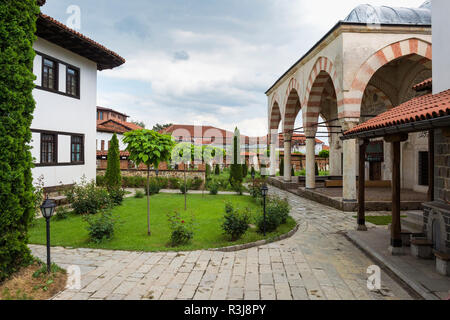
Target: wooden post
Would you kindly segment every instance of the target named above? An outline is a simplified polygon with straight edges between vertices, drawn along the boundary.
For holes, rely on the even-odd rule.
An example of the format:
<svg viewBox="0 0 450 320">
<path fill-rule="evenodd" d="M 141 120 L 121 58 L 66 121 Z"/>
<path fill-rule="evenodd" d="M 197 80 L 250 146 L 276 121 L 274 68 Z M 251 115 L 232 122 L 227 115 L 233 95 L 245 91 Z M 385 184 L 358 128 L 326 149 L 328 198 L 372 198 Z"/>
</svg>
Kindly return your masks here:
<svg viewBox="0 0 450 320">
<path fill-rule="evenodd" d="M 434 141 L 435 143 L 434 136 L 434 130 L 429 130 L 428 135 L 429 141 L 428 139 L 429 153 L 429 160 L 428 167 L 429 179 L 428 200 L 430 202 L 434 201 L 434 168 L 435 154 Z"/>
<path fill-rule="evenodd" d="M 400 143 L 408 139 L 408 134 L 399 134 L 396 135 L 385 137 L 385 141 L 392 143 L 392 153 L 393 157 L 392 164 L 392 213 L 391 236 L 391 245 L 390 250 L 393 255 L 402 253 L 401 224 L 401 178 L 400 169 L 401 171 L 401 156 Z"/>
<path fill-rule="evenodd" d="M 365 224 L 365 161 L 366 149 L 369 141 L 365 139 L 363 140 L 359 140 L 359 164 L 358 187 L 358 224 L 357 231 L 367 231 L 367 228 Z"/>
</svg>

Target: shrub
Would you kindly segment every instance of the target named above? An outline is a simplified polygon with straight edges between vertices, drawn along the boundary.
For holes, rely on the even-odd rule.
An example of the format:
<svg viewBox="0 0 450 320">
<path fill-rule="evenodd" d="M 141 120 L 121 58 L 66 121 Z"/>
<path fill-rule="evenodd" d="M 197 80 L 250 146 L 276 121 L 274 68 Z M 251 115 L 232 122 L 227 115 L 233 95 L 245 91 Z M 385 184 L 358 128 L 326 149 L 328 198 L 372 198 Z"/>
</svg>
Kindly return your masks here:
<svg viewBox="0 0 450 320">
<path fill-rule="evenodd" d="M 89 235 L 91 241 L 95 243 L 100 243 L 105 240 L 109 240 L 113 238 L 115 224 L 116 222 L 110 212 L 102 212 L 101 216 L 87 216 L 83 218 L 88 224 L 87 228 Z"/>
<path fill-rule="evenodd" d="M 28 227 L 35 215 L 32 175 L 31 171 L 32 159 L 30 143 L 32 137 L 30 128 L 32 122 L 35 103 L 32 92 L 34 88 L 33 62 L 35 55 L 33 48 L 33 43 L 36 38 L 36 21 L 39 11 L 35 0 L 25 0 L 21 1 L 1 1 L 0 6 L 0 34 L 1 38 L 0 63 L 2 70 L 0 74 L 0 89 L 1 93 L 0 112 L 0 193 L 1 197 L 0 206 L 0 282 L 23 266 L 31 264 L 32 259 L 31 252 L 27 246 L 28 240 L 27 233 Z"/>
<path fill-rule="evenodd" d="M 110 207 L 112 203 L 110 196 L 108 192 L 105 188 L 99 187 L 98 188 L 94 182 L 86 183 L 84 179 L 81 184 L 77 185 L 66 193 L 69 203 L 71 203 L 73 209 L 76 214 L 95 214 L 101 210 Z"/>
<path fill-rule="evenodd" d="M 108 189 L 108 192 L 112 202 L 116 205 L 121 205 L 123 201 L 123 199 L 125 195 L 125 191 L 121 188 L 116 186 L 117 187 L 112 188 L 112 187 Z"/>
<path fill-rule="evenodd" d="M 289 204 L 287 200 L 275 196 L 271 196 L 273 197 L 270 197 L 267 205 L 266 208 L 268 214 L 277 215 L 280 219 L 280 223 L 282 224 L 286 223 L 287 219 L 289 216 L 290 209 L 291 209 Z"/>
<path fill-rule="evenodd" d="M 210 165 L 208 164 L 206 164 L 205 169 L 205 175 L 207 179 L 208 179 L 208 178 L 211 174 L 211 170 L 212 170 Z"/>
<path fill-rule="evenodd" d="M 158 182 L 160 189 L 167 189 L 169 185 L 169 180 L 167 178 L 163 177 L 156 177 L 156 181 Z"/>
<path fill-rule="evenodd" d="M 109 146 L 108 151 L 107 164 L 107 168 L 105 174 L 105 180 L 106 186 L 109 190 L 114 189 L 113 193 L 117 194 L 117 190 L 122 184 L 121 178 L 120 159 L 119 142 L 116 133 L 114 133 Z"/>
<path fill-rule="evenodd" d="M 169 226 L 171 233 L 169 245 L 173 247 L 182 245 L 186 244 L 193 238 L 194 234 L 194 217 L 192 214 L 189 221 L 184 220 L 179 212 L 175 210 L 175 212 L 166 214 L 169 222 Z"/>
<path fill-rule="evenodd" d="M 329 158 L 330 153 L 329 150 L 323 150 L 319 152 L 319 157 L 324 158 Z"/>
<path fill-rule="evenodd" d="M 67 219 L 70 213 L 69 209 L 66 207 L 61 207 L 61 206 L 56 208 L 54 217 L 53 218 L 58 221 Z"/>
<path fill-rule="evenodd" d="M 190 181 L 190 185 L 192 190 L 199 190 L 201 187 L 203 183 L 203 180 L 197 177 L 194 178 L 194 179 Z"/>
<path fill-rule="evenodd" d="M 226 214 L 230 213 L 234 211 L 234 207 L 232 203 L 228 201 L 225 204 L 225 212 Z"/>
<path fill-rule="evenodd" d="M 172 189 L 179 189 L 180 187 L 180 179 L 172 177 L 173 178 L 169 178 L 169 188 Z"/>
<path fill-rule="evenodd" d="M 219 186 L 216 182 L 212 182 L 208 185 L 208 189 L 211 195 L 217 195 L 219 190 Z"/>
<path fill-rule="evenodd" d="M 140 198 L 144 198 L 145 194 L 143 191 L 139 190 L 137 190 L 134 197 L 140 199 Z"/>
<path fill-rule="evenodd" d="M 294 177 L 295 176 L 295 172 L 293 166 L 291 168 L 291 176 Z"/>
<path fill-rule="evenodd" d="M 244 188 L 241 182 L 236 181 L 231 184 L 232 189 L 237 193 L 239 193 L 241 195 L 243 194 Z"/>
<path fill-rule="evenodd" d="M 187 193 L 190 189 L 190 181 L 188 180 L 186 180 L 186 183 L 184 180 L 179 183 L 179 189 L 182 194 L 183 194 Z"/>
<path fill-rule="evenodd" d="M 266 232 L 274 232 L 281 223 L 280 218 L 278 215 L 269 214 L 268 210 L 267 212 L 266 210 Z M 261 233 L 264 232 L 264 215 L 262 214 L 257 216 L 256 220 L 256 224 L 258 228 L 258 229 Z"/>
<path fill-rule="evenodd" d="M 145 195 L 154 195 L 159 193 L 161 188 L 161 186 L 158 180 L 153 178 L 152 177 L 149 181 L 148 190 L 147 189 L 147 185 L 144 189 Z"/>
<path fill-rule="evenodd" d="M 216 164 L 215 169 L 215 175 L 220 175 L 220 169 L 219 164 Z"/>
<path fill-rule="evenodd" d="M 105 177 L 100 175 L 97 175 L 96 178 L 96 185 L 99 186 L 103 186 L 101 187 L 105 186 Z"/>
<path fill-rule="evenodd" d="M 237 211 L 232 209 L 226 208 L 226 212 L 224 216 L 224 220 L 222 224 L 222 229 L 224 234 L 230 236 L 231 240 L 235 241 L 242 237 L 243 234 L 248 230 L 249 226 L 250 216 L 250 212 L 248 208 L 242 212 Z"/>
</svg>

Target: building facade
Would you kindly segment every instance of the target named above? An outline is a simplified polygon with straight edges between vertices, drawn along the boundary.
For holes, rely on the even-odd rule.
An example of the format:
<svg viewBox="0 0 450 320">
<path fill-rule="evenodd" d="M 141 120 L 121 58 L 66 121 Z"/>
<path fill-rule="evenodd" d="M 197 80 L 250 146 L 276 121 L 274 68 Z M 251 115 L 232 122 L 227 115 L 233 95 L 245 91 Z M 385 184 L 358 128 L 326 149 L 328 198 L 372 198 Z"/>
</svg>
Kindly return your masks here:
<svg viewBox="0 0 450 320">
<path fill-rule="evenodd" d="M 361 5 L 354 9 L 345 20 L 339 22 L 315 46 L 280 77 L 266 93 L 268 100 L 268 126 L 272 137 L 281 131 L 284 136 L 284 150 L 291 150 L 291 139 L 293 134 L 300 131 L 306 135 L 307 189 L 315 189 L 314 160 L 315 140 L 319 127 L 328 126 L 330 146 L 330 175 L 343 177 L 343 201 L 356 202 L 356 172 L 358 172 L 358 156 L 356 140 L 341 140 L 342 133 L 371 118 L 415 97 L 417 93 L 412 89 L 414 85 L 432 76 L 431 4 L 427 1 L 419 8 L 392 8 Z M 419 160 L 422 152 L 428 152 L 425 140 L 418 133 L 410 136 L 410 140 L 402 144 L 402 152 L 411 156 L 405 157 L 405 169 L 411 161 L 415 170 L 407 169 L 402 182 L 403 188 L 425 191 L 419 183 Z M 372 147 L 380 156 L 369 159 L 365 164 L 368 178 L 379 180 L 391 180 L 391 150 L 385 142 L 381 141 Z M 285 181 L 290 181 L 290 152 L 285 152 Z M 302 117 L 303 128 L 294 128 L 296 117 Z M 326 121 L 319 125 L 319 116 Z M 270 171 L 273 176 L 276 171 L 274 166 Z M 276 148 L 272 141 L 271 148 Z M 277 159 L 272 158 L 271 163 Z"/>
<path fill-rule="evenodd" d="M 37 39 L 34 45 L 36 56 L 34 60 L 35 88 L 33 94 L 36 104 L 33 121 L 31 126 L 32 134 L 32 153 L 36 167 L 32 170 L 34 181 L 42 176 L 46 188 L 68 185 L 78 182 L 84 175 L 88 180 L 96 178 L 96 148 L 95 144 L 96 130 L 95 124 L 97 91 L 97 72 L 106 69 L 112 69 L 122 64 L 126 61 L 115 53 L 48 16 L 40 13 L 37 23 Z"/>
</svg>

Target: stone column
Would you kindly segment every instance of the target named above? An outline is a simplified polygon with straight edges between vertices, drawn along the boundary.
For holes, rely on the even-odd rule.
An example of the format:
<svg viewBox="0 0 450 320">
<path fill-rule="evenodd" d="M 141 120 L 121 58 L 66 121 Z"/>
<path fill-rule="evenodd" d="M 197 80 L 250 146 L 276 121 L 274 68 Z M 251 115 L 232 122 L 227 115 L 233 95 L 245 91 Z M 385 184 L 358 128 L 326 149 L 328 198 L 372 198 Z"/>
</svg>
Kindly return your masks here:
<svg viewBox="0 0 450 320">
<path fill-rule="evenodd" d="M 315 171 L 315 137 L 311 136 L 307 136 L 306 143 L 306 188 L 309 189 L 314 189 L 315 187 L 315 178 L 316 180 Z"/>
<path fill-rule="evenodd" d="M 284 181 L 289 182 L 291 182 L 291 144 L 292 134 L 288 133 L 285 133 L 284 136 Z"/>
<path fill-rule="evenodd" d="M 356 150 L 357 142 L 355 138 L 350 140 L 344 140 L 343 143 L 343 202 L 357 202 L 356 174 L 357 162 L 356 163 L 357 153 L 357 148 Z M 344 132 L 351 129 L 358 124 L 356 122 L 343 120 L 343 126 Z"/>
<path fill-rule="evenodd" d="M 365 160 L 366 150 L 369 140 L 363 139 L 359 141 L 359 165 L 358 188 L 358 224 L 357 231 L 367 231 L 367 228 L 365 224 L 365 166 Z"/>
<path fill-rule="evenodd" d="M 271 130 L 268 137 L 270 145 L 270 176 L 276 176 L 277 169 L 278 167 L 277 154 L 276 149 L 279 142 L 278 139 L 278 130 Z"/>
</svg>

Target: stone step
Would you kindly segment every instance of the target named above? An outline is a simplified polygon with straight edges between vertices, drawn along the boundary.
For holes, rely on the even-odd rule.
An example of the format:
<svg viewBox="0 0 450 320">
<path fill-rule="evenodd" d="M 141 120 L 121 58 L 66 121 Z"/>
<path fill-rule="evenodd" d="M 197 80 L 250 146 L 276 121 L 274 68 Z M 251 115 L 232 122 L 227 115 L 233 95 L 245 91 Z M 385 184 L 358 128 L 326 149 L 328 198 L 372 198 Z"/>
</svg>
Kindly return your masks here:
<svg viewBox="0 0 450 320">
<path fill-rule="evenodd" d="M 419 233 L 423 231 L 423 212 L 419 211 L 410 211 L 401 214 L 408 216 L 405 218 L 401 218 L 401 221 L 402 229 L 407 230 L 414 233 Z"/>
</svg>

